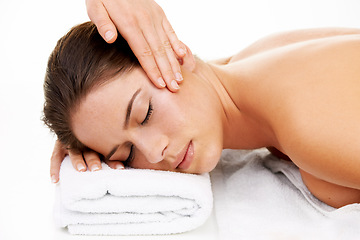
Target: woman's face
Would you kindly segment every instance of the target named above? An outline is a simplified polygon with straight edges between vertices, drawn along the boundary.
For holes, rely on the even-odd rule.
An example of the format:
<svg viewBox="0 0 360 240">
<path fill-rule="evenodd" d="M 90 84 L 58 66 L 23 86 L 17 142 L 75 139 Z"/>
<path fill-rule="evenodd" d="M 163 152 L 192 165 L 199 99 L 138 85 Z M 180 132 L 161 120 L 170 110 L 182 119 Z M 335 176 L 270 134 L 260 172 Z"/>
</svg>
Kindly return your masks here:
<svg viewBox="0 0 360 240">
<path fill-rule="evenodd" d="M 172 93 L 166 89 L 158 89 L 152 85 L 146 75 L 141 68 L 136 68 L 128 74 L 122 75 L 92 90 L 81 102 L 72 117 L 72 126 L 75 135 L 83 144 L 111 160 L 121 160 L 135 168 L 165 170 L 190 173 L 202 173 L 211 171 L 217 165 L 223 146 L 222 109 L 215 92 L 204 79 L 193 73 L 183 70 L 184 82 L 177 93 Z"/>
</svg>

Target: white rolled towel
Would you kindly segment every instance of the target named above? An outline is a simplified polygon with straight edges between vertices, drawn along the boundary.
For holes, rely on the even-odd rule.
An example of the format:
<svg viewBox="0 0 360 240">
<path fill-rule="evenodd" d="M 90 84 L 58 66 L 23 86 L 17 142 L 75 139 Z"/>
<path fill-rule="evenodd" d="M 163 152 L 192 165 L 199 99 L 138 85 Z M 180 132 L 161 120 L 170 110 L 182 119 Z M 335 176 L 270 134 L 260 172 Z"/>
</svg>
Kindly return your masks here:
<svg viewBox="0 0 360 240">
<path fill-rule="evenodd" d="M 66 157 L 61 166 L 59 183 L 56 187 L 56 199 L 54 209 L 55 224 L 60 227 L 67 227 L 70 234 L 93 235 L 145 235 L 172 234 L 184 232 L 194 229 L 200 226 L 207 220 L 211 213 L 213 204 L 213 199 L 209 175 L 205 174 L 199 175 L 162 171 L 139 169 L 114 170 L 104 163 L 101 170 L 93 172 L 77 172 L 73 167 L 68 156 Z"/>
</svg>

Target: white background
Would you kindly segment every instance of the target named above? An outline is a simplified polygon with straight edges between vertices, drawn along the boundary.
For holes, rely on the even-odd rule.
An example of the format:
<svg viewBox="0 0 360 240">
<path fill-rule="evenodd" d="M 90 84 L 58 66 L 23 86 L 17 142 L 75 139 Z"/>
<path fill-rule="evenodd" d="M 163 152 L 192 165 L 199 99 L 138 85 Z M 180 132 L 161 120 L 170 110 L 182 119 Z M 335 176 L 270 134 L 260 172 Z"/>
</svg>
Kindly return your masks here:
<svg viewBox="0 0 360 240">
<path fill-rule="evenodd" d="M 52 217 L 52 208 L 54 197 L 54 185 L 51 184 L 49 174 L 49 160 L 55 139 L 43 125 L 40 120 L 43 101 L 42 85 L 48 56 L 55 45 L 56 41 L 74 25 L 88 20 L 84 0 L 39 0 L 35 1 L 27 0 L 10 1 L 0 0 L 0 203 L 0 239 L 35 239 L 105 239 L 97 237 L 70 236 L 67 232 L 54 227 Z M 184 42 L 200 57 L 206 60 L 228 56 L 235 53 L 260 37 L 270 33 L 291 29 L 332 26 L 355 27 L 360 28 L 360 0 L 304 0 L 298 1 L 282 0 L 160 0 L 158 2 L 163 8 L 179 37 Z M 216 239 L 217 228 L 213 216 L 203 227 L 190 233 L 161 237 L 107 237 L 111 239 Z"/>
</svg>

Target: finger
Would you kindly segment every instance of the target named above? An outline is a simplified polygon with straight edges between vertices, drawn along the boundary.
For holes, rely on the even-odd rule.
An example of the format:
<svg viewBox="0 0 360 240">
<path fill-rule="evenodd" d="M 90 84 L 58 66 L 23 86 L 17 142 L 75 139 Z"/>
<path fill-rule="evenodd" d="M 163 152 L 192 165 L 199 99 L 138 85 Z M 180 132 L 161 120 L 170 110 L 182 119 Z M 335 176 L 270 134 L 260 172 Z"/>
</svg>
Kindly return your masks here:
<svg viewBox="0 0 360 240">
<path fill-rule="evenodd" d="M 87 152 L 83 152 L 83 157 L 87 165 L 91 172 L 92 171 L 96 171 L 101 169 L 101 161 L 99 156 L 98 153 L 97 153 L 93 151 L 85 151 Z"/>
<path fill-rule="evenodd" d="M 50 174 L 51 180 L 53 183 L 57 183 L 59 181 L 59 177 L 60 167 L 63 160 L 67 153 L 67 151 L 63 146 L 59 140 L 57 140 L 55 144 L 51 158 L 50 165 Z"/>
<path fill-rule="evenodd" d="M 144 36 L 146 36 L 146 40 L 151 48 L 153 54 L 157 65 L 166 84 L 170 91 L 176 92 L 179 88 L 177 81 L 169 60 L 167 53 L 167 48 L 171 47 L 169 41 L 164 39 L 163 43 L 161 39 L 157 30 L 156 32 L 155 26 L 151 23 L 141 23 L 145 25 L 142 27 Z"/>
<path fill-rule="evenodd" d="M 185 56 L 187 52 L 186 47 L 178 38 L 175 32 L 167 18 L 164 18 L 163 23 L 163 27 L 168 38 L 171 44 L 172 48 L 175 52 L 177 56 L 181 58 Z"/>
<path fill-rule="evenodd" d="M 81 172 L 85 172 L 87 168 L 86 167 L 83 157 L 82 153 L 78 151 L 73 150 L 69 150 L 69 155 L 73 166 L 76 170 Z"/>
<path fill-rule="evenodd" d="M 189 58 L 194 60 L 195 62 L 195 59 L 192 52 L 189 47 L 185 44 L 181 42 L 185 48 L 186 53 L 183 58 Z"/>
<path fill-rule="evenodd" d="M 173 72 L 174 74 L 175 72 L 175 80 L 179 83 L 183 80 L 182 73 L 181 75 L 181 70 L 178 58 L 179 58 L 174 51 L 168 38 L 163 28 L 159 28 L 161 29 L 157 29 L 158 35 L 159 35 L 164 47 L 165 48 L 168 59 Z"/>
<path fill-rule="evenodd" d="M 101 1 L 88 0 L 86 1 L 87 11 L 88 15 L 91 20 L 96 26 L 98 30 L 98 31 L 104 40 L 109 43 L 113 43 L 116 40 L 117 36 L 117 32 L 116 28 L 111 19 L 107 11 Z"/>
<path fill-rule="evenodd" d="M 134 17 L 130 15 L 125 17 L 120 18 L 116 12 L 111 12 L 112 16 L 114 16 L 114 22 L 118 28 L 122 36 L 128 43 L 135 56 L 137 57 L 141 66 L 155 86 L 160 89 L 166 87 L 166 83 L 162 77 L 158 67 L 151 49 L 144 37 L 138 24 L 138 21 Z M 109 10 L 111 11 L 111 7 Z"/>
<path fill-rule="evenodd" d="M 163 78 L 160 71 L 155 59 L 154 55 L 149 45 L 145 39 L 142 32 L 138 29 L 133 29 L 131 33 L 127 32 L 124 33 L 123 36 L 126 39 L 132 39 L 132 41 L 128 41 L 128 43 L 133 52 L 139 61 L 143 69 L 146 73 L 155 86 L 159 88 L 163 88 L 166 87 L 166 83 Z"/>
<path fill-rule="evenodd" d="M 114 161 L 107 160 L 103 161 L 111 168 L 113 169 L 117 169 L 121 170 L 124 169 L 124 166 L 122 162 L 120 161 Z"/>
<path fill-rule="evenodd" d="M 122 36 L 128 43 L 134 54 L 137 58 L 141 66 L 155 86 L 159 88 L 163 88 L 166 87 L 166 83 L 157 63 L 155 59 L 154 53 L 142 31 L 142 29 L 138 24 L 143 22 L 152 23 L 151 15 L 150 17 L 147 13 L 140 14 L 141 18 L 140 20 L 132 14 L 127 14 L 125 11 L 121 16 L 116 12 L 112 12 L 117 6 L 113 6 L 112 8 L 108 8 L 109 12 L 112 17 L 113 21 L 118 28 Z"/>
</svg>

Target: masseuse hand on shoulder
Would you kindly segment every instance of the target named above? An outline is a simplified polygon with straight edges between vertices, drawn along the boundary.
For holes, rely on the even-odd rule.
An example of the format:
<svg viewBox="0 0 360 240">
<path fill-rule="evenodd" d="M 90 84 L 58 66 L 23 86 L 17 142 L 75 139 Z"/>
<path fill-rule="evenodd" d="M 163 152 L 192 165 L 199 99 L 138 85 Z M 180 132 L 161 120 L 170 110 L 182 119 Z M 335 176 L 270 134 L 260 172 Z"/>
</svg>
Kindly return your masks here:
<svg viewBox="0 0 360 240">
<path fill-rule="evenodd" d="M 142 67 L 152 82 L 159 88 L 167 87 L 170 91 L 175 92 L 179 89 L 179 84 L 183 79 L 181 73 L 180 65 L 181 59 L 187 55 L 192 57 L 192 53 L 188 50 L 187 46 L 178 39 L 172 27 L 160 6 L 156 4 L 153 0 L 86 0 L 86 5 L 88 14 L 92 22 L 96 25 L 99 32 L 106 42 L 111 44 L 117 39 L 117 29 L 126 40 L 139 61 Z M 91 151 L 81 153 L 67 149 L 61 142 L 57 140 L 54 147 L 51 159 L 50 173 L 52 182 L 55 183 L 59 181 L 59 172 L 61 163 L 65 156 L 69 155 L 74 168 L 80 171 L 95 171 L 101 168 L 100 156 L 95 152 Z M 119 161 L 108 161 L 107 163 L 111 168 L 118 169 L 123 168 L 123 164 Z"/>
</svg>

